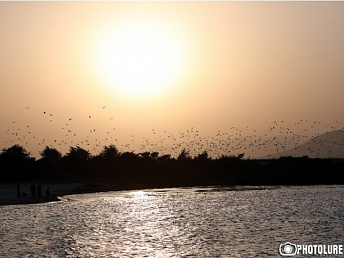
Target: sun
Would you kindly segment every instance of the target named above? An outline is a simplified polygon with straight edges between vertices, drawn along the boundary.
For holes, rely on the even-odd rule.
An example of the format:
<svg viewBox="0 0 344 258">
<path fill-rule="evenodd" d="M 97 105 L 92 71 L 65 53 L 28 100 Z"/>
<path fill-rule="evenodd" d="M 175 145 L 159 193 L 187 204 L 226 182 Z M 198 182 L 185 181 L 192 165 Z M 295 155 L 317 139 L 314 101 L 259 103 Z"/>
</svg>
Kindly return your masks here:
<svg viewBox="0 0 344 258">
<path fill-rule="evenodd" d="M 117 92 L 132 97 L 145 97 L 158 94 L 173 86 L 179 79 L 185 66 L 184 54 L 180 38 L 167 26 L 153 20 L 141 19 L 134 19 L 122 23 L 109 29 L 103 36 L 97 47 L 96 64 L 96 68 L 100 77 L 109 86 Z"/>
</svg>

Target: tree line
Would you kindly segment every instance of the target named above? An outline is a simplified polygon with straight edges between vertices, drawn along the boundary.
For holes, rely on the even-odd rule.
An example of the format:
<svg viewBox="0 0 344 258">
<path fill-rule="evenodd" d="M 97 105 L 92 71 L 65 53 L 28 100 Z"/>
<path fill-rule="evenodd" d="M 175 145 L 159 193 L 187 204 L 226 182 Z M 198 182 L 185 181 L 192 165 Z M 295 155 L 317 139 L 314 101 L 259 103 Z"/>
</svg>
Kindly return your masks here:
<svg viewBox="0 0 344 258">
<path fill-rule="evenodd" d="M 97 155 L 93 155 L 88 151 L 78 146 L 70 148 L 68 153 L 63 155 L 57 149 L 47 146 L 40 153 L 40 159 L 33 158 L 21 145 L 13 145 L 12 147 L 2 150 L 0 154 L 0 182 L 29 182 L 33 180 L 62 182 L 106 183 L 113 190 L 168 187 L 189 186 L 224 185 L 293 185 L 316 184 L 344 184 L 344 159 L 313 159 L 306 157 L 282 157 L 278 159 L 262 160 L 244 159 L 244 153 L 236 156 L 232 155 L 224 155 L 215 159 L 211 158 L 206 151 L 192 157 L 186 149 L 182 150 L 175 159 L 169 154 L 160 155 L 156 152 L 145 152 L 141 153 L 127 152 L 120 152 L 115 145 L 104 146 L 101 152 Z"/>
</svg>

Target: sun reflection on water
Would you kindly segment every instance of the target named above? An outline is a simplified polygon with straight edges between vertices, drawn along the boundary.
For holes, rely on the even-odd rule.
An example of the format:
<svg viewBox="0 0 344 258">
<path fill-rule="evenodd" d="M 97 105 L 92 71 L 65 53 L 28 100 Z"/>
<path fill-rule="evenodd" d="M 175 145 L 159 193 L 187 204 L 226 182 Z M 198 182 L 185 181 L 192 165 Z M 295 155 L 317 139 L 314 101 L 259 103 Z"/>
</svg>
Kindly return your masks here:
<svg viewBox="0 0 344 258">
<path fill-rule="evenodd" d="M 146 196 L 146 192 L 142 191 L 134 191 L 132 194 L 135 196 L 133 197 L 140 198 L 145 197 Z"/>
<path fill-rule="evenodd" d="M 0 225 L 0 236 L 2 240 L 0 251 L 0 257 L 24 257 L 33 254 L 38 254 L 42 257 L 201 257 L 258 257 L 278 255 L 278 244 L 289 239 L 292 234 L 294 240 L 306 242 L 314 240 L 326 244 L 343 242 L 342 232 L 344 203 L 344 188 L 309 188 L 286 188 L 264 191 L 222 191 L 199 189 L 181 189 L 155 190 L 116 192 L 67 196 L 70 201 L 57 203 L 1 207 L 2 221 Z M 331 224 L 328 224 L 328 217 L 331 217 Z M 305 231 L 313 234 L 305 235 Z"/>
</svg>

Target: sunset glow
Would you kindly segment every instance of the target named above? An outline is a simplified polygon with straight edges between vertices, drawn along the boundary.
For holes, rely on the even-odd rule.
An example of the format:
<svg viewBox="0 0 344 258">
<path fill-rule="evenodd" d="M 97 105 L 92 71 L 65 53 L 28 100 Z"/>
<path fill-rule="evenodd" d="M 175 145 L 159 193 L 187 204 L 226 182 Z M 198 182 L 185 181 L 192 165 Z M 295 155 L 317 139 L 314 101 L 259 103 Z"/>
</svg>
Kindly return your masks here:
<svg viewBox="0 0 344 258">
<path fill-rule="evenodd" d="M 181 39 L 171 33 L 168 28 L 146 18 L 147 19 L 134 19 L 125 22 L 116 28 L 108 28 L 99 44 L 96 47 L 96 68 L 101 80 L 104 80 L 107 85 L 127 97 L 145 97 L 157 94 L 163 92 L 166 88 L 174 86 L 174 84 L 181 75 L 184 68 L 186 55 L 181 48 Z"/>
</svg>

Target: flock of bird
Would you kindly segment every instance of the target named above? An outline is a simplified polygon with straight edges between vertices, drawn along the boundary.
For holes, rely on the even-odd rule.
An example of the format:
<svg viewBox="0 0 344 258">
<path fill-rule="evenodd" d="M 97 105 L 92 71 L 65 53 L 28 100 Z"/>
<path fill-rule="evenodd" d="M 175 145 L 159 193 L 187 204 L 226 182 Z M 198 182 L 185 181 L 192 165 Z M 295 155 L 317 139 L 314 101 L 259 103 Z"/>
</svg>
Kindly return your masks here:
<svg viewBox="0 0 344 258">
<path fill-rule="evenodd" d="M 50 123 L 49 132 L 43 132 L 37 129 L 42 125 L 34 125 L 27 123 L 13 121 L 3 133 L 2 149 L 18 144 L 28 149 L 34 146 L 36 150 L 41 151 L 47 146 L 55 148 L 62 152 L 68 152 L 69 147 L 79 146 L 89 151 L 94 155 L 99 154 L 103 147 L 113 144 L 122 152 L 131 151 L 136 153 L 149 152 L 157 152 L 161 155 L 170 154 L 175 157 L 184 149 L 188 151 L 192 157 L 206 151 L 210 157 L 216 158 L 223 156 L 238 155 L 244 152 L 246 158 L 268 157 L 275 153 L 280 153 L 293 148 L 299 151 L 301 157 L 303 152 L 314 152 L 316 157 L 321 155 L 320 145 L 314 150 L 310 145 L 308 150 L 298 147 L 305 142 L 326 132 L 337 130 L 344 130 L 344 122 L 336 121 L 331 125 L 325 125 L 316 121 L 301 120 L 292 124 L 282 121 L 275 121 L 260 133 L 247 127 L 239 128 L 232 126 L 226 131 L 219 130 L 212 136 L 203 136 L 200 131 L 193 127 L 186 130 L 175 132 L 152 129 L 150 133 L 141 139 L 131 132 L 125 139 L 120 139 L 115 126 L 120 126 L 116 121 L 115 116 L 103 115 L 101 127 L 99 121 L 91 122 L 94 118 L 92 114 L 82 117 L 71 116 L 64 118 L 60 117 L 57 119 L 55 115 L 43 109 L 40 113 L 43 123 Z M 334 143 L 339 145 L 344 151 L 344 143 Z M 26 106 L 25 110 L 30 113 L 30 106 Z M 105 110 L 107 106 L 101 106 L 100 111 Z M 328 149 L 328 156 L 331 157 L 331 149 Z"/>
</svg>

